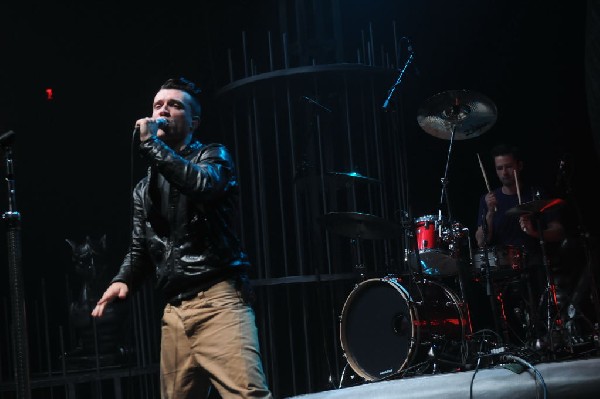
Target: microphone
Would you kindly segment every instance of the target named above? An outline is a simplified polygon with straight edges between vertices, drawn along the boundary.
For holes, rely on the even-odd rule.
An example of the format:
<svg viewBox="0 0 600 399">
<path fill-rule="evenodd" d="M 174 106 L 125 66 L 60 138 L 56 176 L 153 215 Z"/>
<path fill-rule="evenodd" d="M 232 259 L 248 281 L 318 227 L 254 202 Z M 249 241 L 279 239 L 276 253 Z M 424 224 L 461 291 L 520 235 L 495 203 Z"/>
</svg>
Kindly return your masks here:
<svg viewBox="0 0 600 399">
<path fill-rule="evenodd" d="M 169 126 L 169 120 L 163 117 L 160 117 L 155 120 L 155 121 L 160 129 L 161 127 L 161 129 Z"/>
<path fill-rule="evenodd" d="M 163 117 L 159 117 L 154 121 L 160 129 L 164 129 L 164 128 L 169 126 L 169 121 L 168 119 Z M 139 125 L 136 124 L 134 128 L 134 130 L 133 135 L 138 134 L 140 133 L 140 129 Z"/>
</svg>

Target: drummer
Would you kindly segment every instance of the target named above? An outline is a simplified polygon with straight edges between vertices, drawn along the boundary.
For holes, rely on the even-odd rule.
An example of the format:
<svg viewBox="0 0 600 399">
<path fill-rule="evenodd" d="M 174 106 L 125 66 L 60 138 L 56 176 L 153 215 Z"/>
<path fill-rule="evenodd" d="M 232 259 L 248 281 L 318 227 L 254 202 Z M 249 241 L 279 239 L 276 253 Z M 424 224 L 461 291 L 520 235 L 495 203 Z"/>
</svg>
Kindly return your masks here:
<svg viewBox="0 0 600 399">
<path fill-rule="evenodd" d="M 552 245 L 554 249 L 565 237 L 565 230 L 561 222 L 558 207 L 549 206 L 547 211 L 542 212 L 536 207 L 549 204 L 542 189 L 525 183 L 522 177 L 524 164 L 518 147 L 505 144 L 498 144 L 491 150 L 495 171 L 502 186 L 492 189 L 488 186 L 489 191 L 480 197 L 476 231 L 475 236 L 478 247 L 486 249 L 489 259 L 502 254 L 510 254 L 511 258 L 507 260 L 509 274 L 518 281 L 514 283 L 495 284 L 500 287 L 505 302 L 496 308 L 505 311 L 505 319 L 509 321 L 509 329 L 514 330 L 514 324 L 521 326 L 530 323 L 523 331 L 518 331 L 514 337 L 518 341 L 524 340 L 526 335 L 531 335 L 532 331 L 527 330 L 531 325 L 532 316 L 537 318 L 536 335 L 539 331 L 539 325 L 546 321 L 542 319 L 543 309 L 539 309 L 539 300 L 546 287 L 547 275 L 543 259 L 542 242 L 547 249 Z M 498 273 L 504 278 L 499 265 L 496 269 L 489 267 L 491 278 L 496 278 Z M 542 228 L 542 241 L 538 229 L 538 223 Z M 488 267 L 485 262 L 482 269 Z M 514 342 L 520 344 L 524 342 Z"/>
<path fill-rule="evenodd" d="M 491 152 L 493 159 L 496 173 L 501 183 L 500 187 L 482 195 L 480 199 L 477 223 L 478 228 L 475 234 L 476 241 L 480 248 L 486 245 L 513 245 L 524 246 L 536 253 L 539 246 L 540 234 L 537 229 L 537 223 L 531 215 L 525 212 L 518 217 L 505 215 L 506 211 L 519 205 L 536 200 L 544 199 L 544 193 L 540 187 L 526 186 L 521 178 L 524 164 L 520 156 L 520 151 L 517 147 L 500 144 L 494 147 Z M 549 212 L 550 217 L 543 216 L 543 238 L 545 242 L 561 242 L 565 236 L 564 229 L 556 212 Z M 487 237 L 484 237 L 484 226 L 487 231 Z M 486 226 L 481 223 L 485 217 Z"/>
</svg>

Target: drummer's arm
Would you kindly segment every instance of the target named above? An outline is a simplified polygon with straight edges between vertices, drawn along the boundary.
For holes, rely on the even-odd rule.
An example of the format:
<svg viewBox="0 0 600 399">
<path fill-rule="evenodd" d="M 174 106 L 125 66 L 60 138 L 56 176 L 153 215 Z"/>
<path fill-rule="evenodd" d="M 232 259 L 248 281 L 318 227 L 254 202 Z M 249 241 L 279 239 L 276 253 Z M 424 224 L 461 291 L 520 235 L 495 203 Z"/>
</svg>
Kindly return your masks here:
<svg viewBox="0 0 600 399">
<path fill-rule="evenodd" d="M 549 221 L 546 227 L 543 232 L 544 241 L 549 242 L 560 242 L 565 239 L 565 230 L 563 226 L 559 221 L 555 220 L 556 221 Z M 527 233 L 535 238 L 539 238 L 539 234 L 536 230 Z"/>
<path fill-rule="evenodd" d="M 491 242 L 492 236 L 494 211 L 491 210 L 486 213 L 485 221 L 481 224 L 486 223 L 487 235 L 487 240 L 484 239 L 484 233 L 482 225 L 478 226 L 475 236 L 477 243 L 478 247 L 484 247 L 484 244 Z"/>
</svg>

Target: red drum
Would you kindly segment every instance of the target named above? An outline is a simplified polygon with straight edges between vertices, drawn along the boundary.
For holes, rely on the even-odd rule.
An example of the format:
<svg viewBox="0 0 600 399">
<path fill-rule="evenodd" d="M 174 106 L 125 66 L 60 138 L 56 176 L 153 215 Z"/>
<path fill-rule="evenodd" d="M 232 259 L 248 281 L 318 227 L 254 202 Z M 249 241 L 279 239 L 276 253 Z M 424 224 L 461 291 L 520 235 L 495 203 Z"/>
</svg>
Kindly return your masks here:
<svg viewBox="0 0 600 399">
<path fill-rule="evenodd" d="M 340 329 L 341 344 L 349 365 L 358 375 L 369 381 L 387 378 L 406 369 L 410 366 L 427 360 L 430 349 L 434 348 L 443 352 L 437 357 L 451 359 L 456 363 L 464 363 L 466 354 L 466 337 L 471 334 L 471 326 L 467 309 L 455 294 L 445 286 L 435 281 L 425 281 L 412 284 L 412 294 L 395 277 L 385 277 L 366 280 L 357 285 L 350 294 L 345 303 L 342 311 Z"/>
<path fill-rule="evenodd" d="M 500 277 L 513 275 L 522 272 L 524 267 L 525 253 L 522 246 L 506 245 L 508 246 L 497 246 L 488 248 L 487 252 L 490 269 L 490 273 L 492 277 Z M 485 275 L 485 253 L 484 249 L 478 249 L 473 256 L 473 265 L 476 271 L 481 275 Z"/>
<path fill-rule="evenodd" d="M 420 263 L 416 261 L 417 257 L 414 250 L 410 258 L 409 263 L 412 269 L 418 271 L 420 268 L 426 274 L 440 276 L 445 276 L 456 275 L 458 272 L 459 240 L 465 237 L 464 229 L 460 223 L 447 224 L 444 219 L 440 220 L 436 215 L 426 215 L 415 219 L 415 233 L 417 250 Z"/>
</svg>

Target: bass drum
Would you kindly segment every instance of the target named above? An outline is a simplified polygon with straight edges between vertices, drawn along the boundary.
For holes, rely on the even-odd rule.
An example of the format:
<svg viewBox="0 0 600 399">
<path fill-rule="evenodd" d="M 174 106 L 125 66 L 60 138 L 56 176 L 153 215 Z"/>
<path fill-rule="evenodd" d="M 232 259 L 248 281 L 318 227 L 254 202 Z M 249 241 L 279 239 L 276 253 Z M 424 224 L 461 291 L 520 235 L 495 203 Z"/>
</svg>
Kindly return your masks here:
<svg viewBox="0 0 600 399">
<path fill-rule="evenodd" d="M 395 277 L 387 277 L 366 280 L 357 285 L 347 298 L 342 311 L 340 326 L 340 336 L 342 348 L 349 364 L 356 373 L 366 380 L 370 381 L 384 379 L 427 360 L 430 349 L 434 348 L 440 358 L 452 359 L 453 367 L 464 362 L 466 354 L 466 338 L 471 332 L 471 325 L 468 319 L 468 312 L 456 295 L 443 285 L 434 281 L 426 281 L 413 284 L 417 300 L 413 300 L 413 296 Z"/>
</svg>

